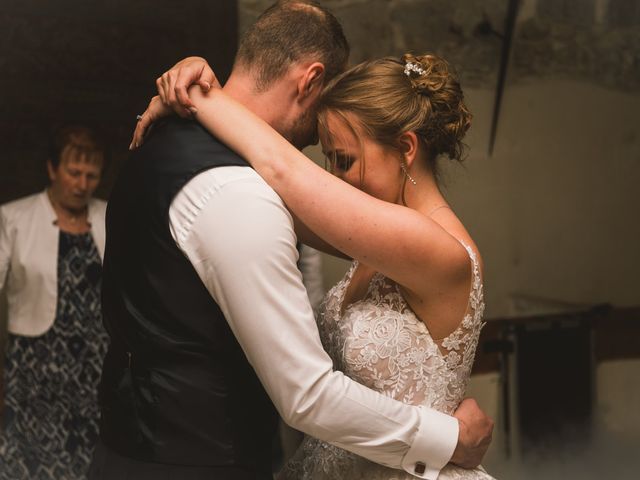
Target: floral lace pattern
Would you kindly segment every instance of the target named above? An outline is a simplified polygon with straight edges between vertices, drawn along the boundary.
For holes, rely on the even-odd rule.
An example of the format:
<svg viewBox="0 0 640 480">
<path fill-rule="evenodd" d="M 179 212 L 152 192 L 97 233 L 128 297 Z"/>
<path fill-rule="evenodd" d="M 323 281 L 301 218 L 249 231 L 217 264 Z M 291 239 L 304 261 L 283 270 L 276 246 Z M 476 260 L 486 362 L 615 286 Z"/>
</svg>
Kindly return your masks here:
<svg viewBox="0 0 640 480">
<path fill-rule="evenodd" d="M 463 398 L 469 378 L 481 329 L 484 309 L 483 288 L 476 252 L 463 243 L 470 257 L 472 269 L 472 279 L 467 310 L 459 326 L 448 336 L 437 342 L 433 340 L 426 326 L 413 312 L 405 300 L 397 284 L 379 273 L 374 274 L 364 298 L 343 308 L 345 293 L 358 264 L 354 262 L 344 278 L 328 292 L 320 308 L 318 325 L 323 346 L 334 362 L 334 367 L 359 383 L 405 403 L 425 406 L 451 414 Z M 356 455 L 311 437 L 306 437 L 297 453 L 280 474 L 279 479 L 337 480 L 341 479 L 396 480 L 416 478 L 404 472 L 376 464 Z M 438 478 L 447 479 L 492 479 L 481 467 L 470 471 L 447 464 Z"/>
</svg>

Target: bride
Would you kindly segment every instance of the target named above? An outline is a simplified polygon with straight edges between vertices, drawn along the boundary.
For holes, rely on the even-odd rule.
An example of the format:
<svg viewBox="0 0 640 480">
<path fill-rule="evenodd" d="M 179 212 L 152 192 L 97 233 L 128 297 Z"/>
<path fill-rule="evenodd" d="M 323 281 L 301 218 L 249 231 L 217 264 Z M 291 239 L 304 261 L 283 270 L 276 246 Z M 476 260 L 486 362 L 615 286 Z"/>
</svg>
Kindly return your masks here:
<svg viewBox="0 0 640 480">
<path fill-rule="evenodd" d="M 190 92 L 197 120 L 219 139 L 245 158 L 278 194 L 305 227 L 301 238 L 308 242 L 324 242 L 355 261 L 343 279 L 328 292 L 317 319 L 323 344 L 337 369 L 362 384 L 405 403 L 428 406 L 451 415 L 464 397 L 480 332 L 484 307 L 482 278 L 483 264 L 475 243 L 442 194 L 438 185 L 438 159 L 461 160 L 464 135 L 472 122 L 458 81 L 445 60 L 433 55 L 404 55 L 401 60 L 389 58 L 366 62 L 348 70 L 328 84 L 316 112 L 320 139 L 331 173 L 317 166 L 264 122 L 215 87 L 204 93 L 197 87 Z M 407 479 L 413 476 L 374 463 L 308 436 L 279 476 L 283 479 Z M 144 130 L 152 122 L 170 111 L 156 96 L 137 128 L 133 143 L 141 143 Z M 492 479 L 481 467 L 468 470 L 450 464 L 442 470 L 439 478 Z"/>
</svg>

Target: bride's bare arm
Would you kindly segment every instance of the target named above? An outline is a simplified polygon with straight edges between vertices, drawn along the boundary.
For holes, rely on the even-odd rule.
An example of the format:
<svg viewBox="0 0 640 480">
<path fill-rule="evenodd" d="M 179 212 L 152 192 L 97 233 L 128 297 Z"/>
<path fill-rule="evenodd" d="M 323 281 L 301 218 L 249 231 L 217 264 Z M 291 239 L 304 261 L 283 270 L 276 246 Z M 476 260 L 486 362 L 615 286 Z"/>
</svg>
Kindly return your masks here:
<svg viewBox="0 0 640 480">
<path fill-rule="evenodd" d="M 344 259 L 351 260 L 351 257 L 349 257 L 325 241 L 318 235 L 312 231 L 298 218 L 293 214 L 292 214 L 296 236 L 298 237 L 299 241 L 315 249 L 336 257 L 339 257 Z"/>
<path fill-rule="evenodd" d="M 197 120 L 217 137 L 252 164 L 256 170 L 281 197 L 294 214 L 325 241 L 341 252 L 370 266 L 408 288 L 417 288 L 417 293 L 425 288 L 425 272 L 428 268 L 440 281 L 453 274 L 452 282 L 468 278 L 468 257 L 457 241 L 441 227 L 427 217 L 412 209 L 377 199 L 353 187 L 316 165 L 261 119 L 219 89 L 213 89 L 206 94 L 192 87 L 190 95 L 198 111 Z M 461 265 L 459 269 L 451 269 L 452 265 Z"/>
<path fill-rule="evenodd" d="M 132 150 L 143 143 L 146 131 L 155 121 L 172 114 L 176 111 L 175 105 L 169 105 L 160 95 L 153 97 L 142 117 L 138 122 L 129 148 Z M 347 259 L 351 258 L 346 255 L 325 241 L 308 227 L 294 214 L 292 214 L 296 235 L 301 242 L 321 251 L 334 256 Z"/>
</svg>

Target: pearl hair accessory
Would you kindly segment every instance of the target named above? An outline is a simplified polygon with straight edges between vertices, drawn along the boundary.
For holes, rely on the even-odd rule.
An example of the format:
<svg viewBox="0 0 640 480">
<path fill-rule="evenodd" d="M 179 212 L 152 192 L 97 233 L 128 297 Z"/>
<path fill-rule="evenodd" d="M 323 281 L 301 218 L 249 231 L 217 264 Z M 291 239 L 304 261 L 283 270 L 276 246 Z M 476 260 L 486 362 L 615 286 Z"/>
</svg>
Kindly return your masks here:
<svg viewBox="0 0 640 480">
<path fill-rule="evenodd" d="M 409 77 L 411 75 L 411 71 L 419 75 L 422 75 L 426 73 L 426 72 L 419 64 L 411 62 L 407 62 L 404 69 L 404 74 Z"/>
</svg>

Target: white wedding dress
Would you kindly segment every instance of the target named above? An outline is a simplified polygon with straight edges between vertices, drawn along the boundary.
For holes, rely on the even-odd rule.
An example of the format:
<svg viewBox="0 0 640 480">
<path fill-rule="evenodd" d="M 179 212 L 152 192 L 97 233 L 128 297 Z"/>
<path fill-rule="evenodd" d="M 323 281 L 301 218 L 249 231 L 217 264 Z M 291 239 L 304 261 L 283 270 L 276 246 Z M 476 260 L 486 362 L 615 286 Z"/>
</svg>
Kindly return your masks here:
<svg viewBox="0 0 640 480">
<path fill-rule="evenodd" d="M 426 406 L 451 415 L 463 398 L 469 378 L 481 327 L 484 307 L 482 281 L 475 252 L 463 243 L 470 256 L 472 268 L 472 281 L 467 312 L 458 328 L 442 341 L 436 342 L 432 339 L 426 326 L 413 312 L 404 299 L 397 284 L 379 273 L 374 274 L 364 298 L 342 308 L 345 293 L 358 263 L 353 264 L 342 280 L 327 293 L 318 316 L 318 325 L 324 348 L 332 358 L 335 368 L 361 384 L 405 403 Z M 385 467 L 311 437 L 306 437 L 294 456 L 284 467 L 278 476 L 279 480 L 406 480 L 417 478 L 403 471 Z M 441 471 L 439 479 L 493 479 L 481 468 L 469 470 L 449 464 Z"/>
</svg>

